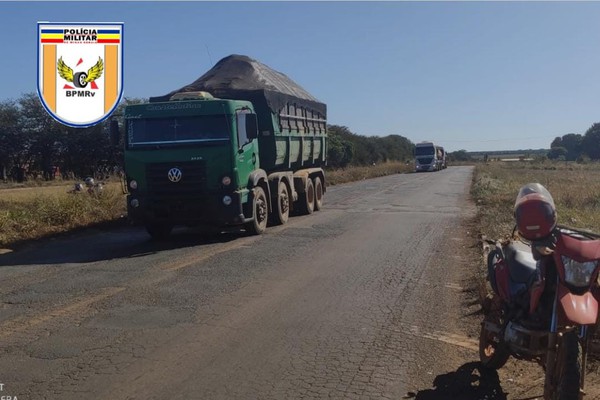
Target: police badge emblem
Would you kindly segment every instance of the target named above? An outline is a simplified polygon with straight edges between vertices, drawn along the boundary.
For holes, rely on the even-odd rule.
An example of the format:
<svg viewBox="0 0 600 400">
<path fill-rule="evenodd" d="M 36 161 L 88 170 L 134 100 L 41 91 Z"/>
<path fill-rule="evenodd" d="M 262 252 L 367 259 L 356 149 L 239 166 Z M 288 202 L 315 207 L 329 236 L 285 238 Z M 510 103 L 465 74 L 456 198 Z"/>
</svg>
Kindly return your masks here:
<svg viewBox="0 0 600 400">
<path fill-rule="evenodd" d="M 43 105 L 50 115 L 63 124 L 74 127 L 85 127 L 95 125 L 108 117 L 116 108 L 123 93 L 123 23 L 60 23 L 38 22 L 38 92 Z"/>
</svg>

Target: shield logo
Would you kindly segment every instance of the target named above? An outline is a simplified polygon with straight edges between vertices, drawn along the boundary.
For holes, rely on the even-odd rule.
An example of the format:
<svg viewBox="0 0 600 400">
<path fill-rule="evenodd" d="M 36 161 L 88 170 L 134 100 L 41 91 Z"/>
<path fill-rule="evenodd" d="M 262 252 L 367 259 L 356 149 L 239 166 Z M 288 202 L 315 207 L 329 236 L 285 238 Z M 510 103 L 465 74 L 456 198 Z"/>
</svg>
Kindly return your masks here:
<svg viewBox="0 0 600 400">
<path fill-rule="evenodd" d="M 171 182 L 176 183 L 180 181 L 182 177 L 182 171 L 178 168 L 175 167 L 175 168 L 170 169 L 168 172 L 168 178 Z"/>
<path fill-rule="evenodd" d="M 95 125 L 108 117 L 118 106 L 123 90 L 123 23 L 76 23 L 70 24 L 60 23 L 38 22 L 38 93 L 44 107 L 53 118 L 66 125 L 74 127 L 85 127 Z"/>
</svg>

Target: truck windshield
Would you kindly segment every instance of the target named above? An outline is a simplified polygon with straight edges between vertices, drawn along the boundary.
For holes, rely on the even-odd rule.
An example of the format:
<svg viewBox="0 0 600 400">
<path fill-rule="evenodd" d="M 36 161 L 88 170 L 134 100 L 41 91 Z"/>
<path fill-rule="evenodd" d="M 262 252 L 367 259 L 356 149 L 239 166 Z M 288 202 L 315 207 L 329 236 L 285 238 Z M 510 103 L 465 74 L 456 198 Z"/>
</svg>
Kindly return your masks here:
<svg viewBox="0 0 600 400">
<path fill-rule="evenodd" d="M 189 117 L 179 117 L 136 119 L 129 119 L 127 122 L 127 132 L 129 145 L 134 146 L 154 145 L 180 143 L 200 142 L 204 141 L 225 140 L 229 140 L 228 116 L 222 114 L 220 115 L 208 115 Z"/>
<path fill-rule="evenodd" d="M 434 155 L 435 151 L 433 146 L 429 146 L 427 147 L 416 147 L 415 150 L 415 155 L 418 156 L 430 155 Z"/>
</svg>

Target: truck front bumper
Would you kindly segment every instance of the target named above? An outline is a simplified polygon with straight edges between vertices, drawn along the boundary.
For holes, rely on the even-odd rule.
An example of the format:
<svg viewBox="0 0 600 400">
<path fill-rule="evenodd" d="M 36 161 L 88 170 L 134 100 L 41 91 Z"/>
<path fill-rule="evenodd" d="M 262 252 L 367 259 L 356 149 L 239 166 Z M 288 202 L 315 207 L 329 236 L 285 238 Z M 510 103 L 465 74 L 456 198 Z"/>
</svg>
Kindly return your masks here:
<svg viewBox="0 0 600 400">
<path fill-rule="evenodd" d="M 426 164 L 422 165 L 417 165 L 415 166 L 415 170 L 416 172 L 425 171 L 429 172 L 435 170 L 435 165 L 429 165 Z"/>
<path fill-rule="evenodd" d="M 137 193 L 131 193 L 127 197 L 128 218 L 136 224 L 159 223 L 174 225 L 184 225 L 191 226 L 204 224 L 220 226 L 227 225 L 238 225 L 247 221 L 243 210 L 242 193 L 236 192 L 214 194 L 193 196 L 188 198 L 154 197 Z"/>
</svg>

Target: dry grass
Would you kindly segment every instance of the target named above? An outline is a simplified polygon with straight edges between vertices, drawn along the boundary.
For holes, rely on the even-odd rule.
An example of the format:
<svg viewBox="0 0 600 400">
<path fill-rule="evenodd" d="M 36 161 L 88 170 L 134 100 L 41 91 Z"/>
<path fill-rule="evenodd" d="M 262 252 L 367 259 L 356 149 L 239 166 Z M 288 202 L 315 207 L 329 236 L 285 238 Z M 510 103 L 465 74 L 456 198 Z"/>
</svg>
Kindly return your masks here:
<svg viewBox="0 0 600 400">
<path fill-rule="evenodd" d="M 27 201 L 36 196 L 56 196 L 67 192 L 72 189 L 74 184 L 61 183 L 53 185 L 34 187 L 20 187 L 0 189 L 0 201 L 10 201 L 12 202 Z"/>
<path fill-rule="evenodd" d="M 125 200 L 119 185 L 106 186 L 102 194 L 98 196 L 92 196 L 86 193 L 69 194 L 66 187 L 53 187 L 33 188 L 19 193 L 13 197 L 5 196 L 3 190 L 0 199 L 0 247 L 9 245 L 22 241 L 35 239 L 52 234 L 60 233 L 81 227 L 117 219 L 125 214 Z"/>
<path fill-rule="evenodd" d="M 408 165 L 402 162 L 388 162 L 372 166 L 350 167 L 344 169 L 332 170 L 326 172 L 327 184 L 332 185 L 363 180 L 366 179 L 389 175 L 414 171 L 414 166 L 412 163 Z"/>
<path fill-rule="evenodd" d="M 596 231 L 600 231 L 600 164 L 535 163 L 498 163 L 480 164 L 476 167 L 471 192 L 473 198 L 479 207 L 479 214 L 481 230 L 489 237 L 497 238 L 506 234 L 510 234 L 514 225 L 513 212 L 514 201 L 520 187 L 527 183 L 536 182 L 540 183 L 546 187 L 552 195 L 556 204 L 559 224 Z"/>
</svg>

